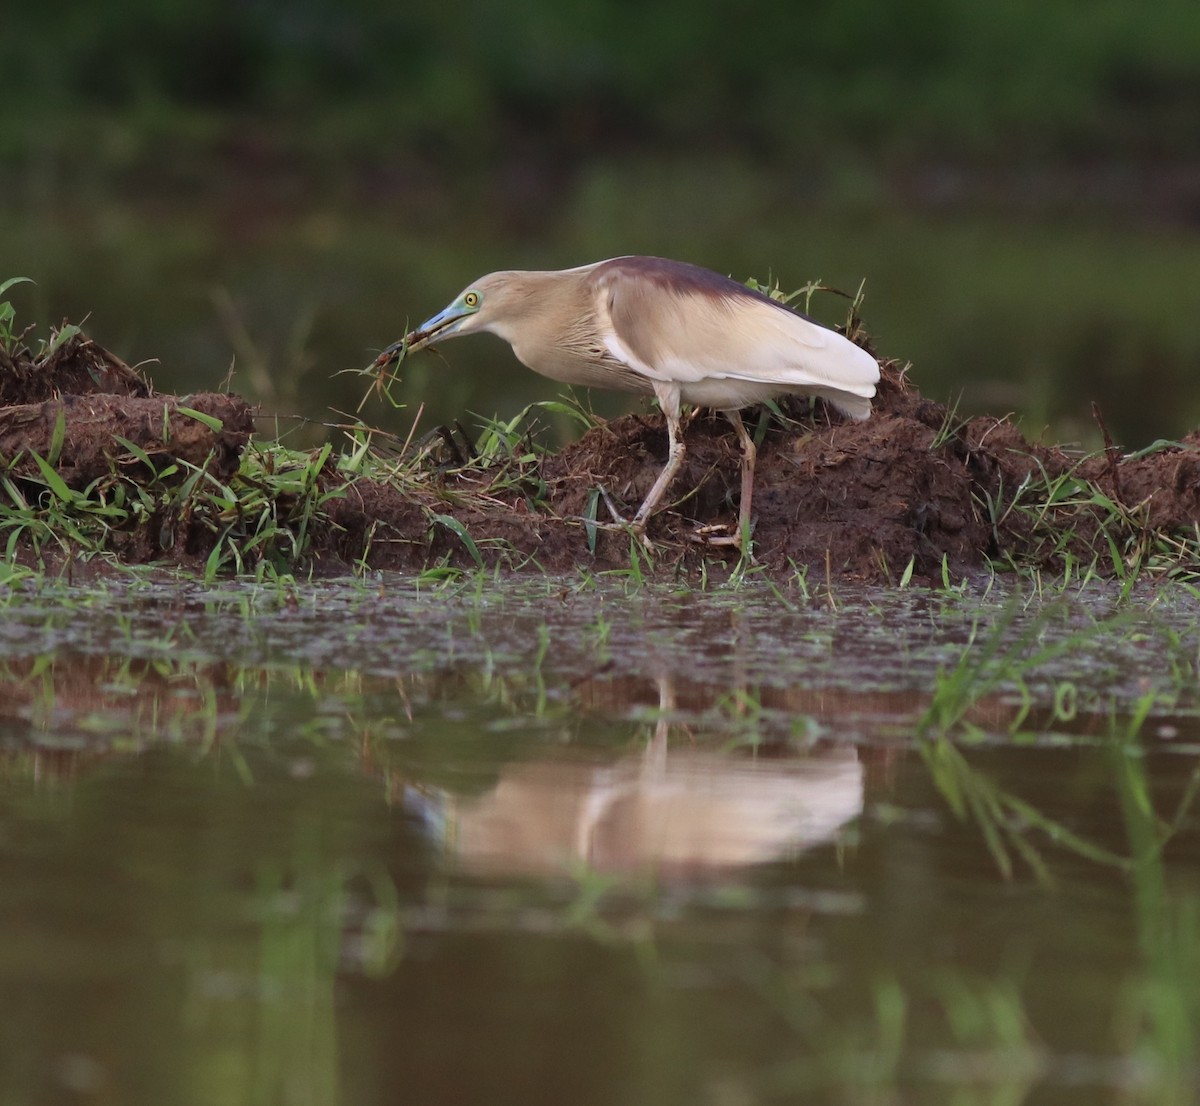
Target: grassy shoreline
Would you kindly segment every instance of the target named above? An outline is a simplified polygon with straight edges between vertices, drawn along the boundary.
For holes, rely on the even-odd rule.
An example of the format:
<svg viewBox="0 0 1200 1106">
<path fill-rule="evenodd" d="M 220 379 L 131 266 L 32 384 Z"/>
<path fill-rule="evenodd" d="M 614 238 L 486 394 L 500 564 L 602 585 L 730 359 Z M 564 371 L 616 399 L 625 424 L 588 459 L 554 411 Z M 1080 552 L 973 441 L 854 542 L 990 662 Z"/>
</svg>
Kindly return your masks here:
<svg viewBox="0 0 1200 1106">
<path fill-rule="evenodd" d="M 628 415 L 608 423 L 564 402 L 534 404 L 512 420 L 492 421 L 478 437 L 444 425 L 415 441 L 348 419 L 322 446 L 302 451 L 255 435 L 255 422 L 268 418 L 234 394 L 152 395 L 139 376 L 72 325 L 55 332 L 33 352 L 6 302 L 0 305 L 0 456 L 0 536 L 9 575 L 96 559 L 182 565 L 210 579 L 222 574 L 272 575 L 391 568 L 450 576 L 464 572 L 572 568 L 707 581 L 763 572 L 769 577 L 946 587 L 979 573 L 1006 571 L 1063 587 L 1113 579 L 1126 594 L 1141 580 L 1200 581 L 1200 433 L 1125 455 L 1112 447 L 1091 456 L 1029 443 L 1008 419 L 966 418 L 910 389 L 903 366 L 887 360 L 875 414 L 866 424 L 844 425 L 819 411 L 785 408 L 759 418 L 761 503 L 748 556 L 697 541 L 697 527 L 722 521 L 732 508 L 737 453 L 722 420 L 699 418 L 689 428 L 689 465 L 676 487 L 697 489 L 653 520 L 646 547 L 606 513 L 606 503 L 636 501 L 661 464 L 665 436 L 659 416 Z M 584 434 L 556 452 L 538 434 L 539 418 L 572 418 Z M 386 393 L 391 380 L 371 382 Z"/>
</svg>

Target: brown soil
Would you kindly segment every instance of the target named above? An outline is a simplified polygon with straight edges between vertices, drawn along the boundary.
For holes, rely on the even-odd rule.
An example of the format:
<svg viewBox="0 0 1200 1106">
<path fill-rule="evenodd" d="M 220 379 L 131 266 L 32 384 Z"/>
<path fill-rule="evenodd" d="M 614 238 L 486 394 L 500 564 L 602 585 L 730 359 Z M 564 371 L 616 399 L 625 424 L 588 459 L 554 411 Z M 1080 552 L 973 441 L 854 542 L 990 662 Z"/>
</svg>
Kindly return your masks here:
<svg viewBox="0 0 1200 1106">
<path fill-rule="evenodd" d="M 138 448 L 159 472 L 178 460 L 204 467 L 220 479 L 228 479 L 238 468 L 240 454 L 254 428 L 247 402 L 236 396 L 207 393 L 184 397 L 153 395 L 147 382 L 120 359 L 80 334 L 57 345 L 51 353 L 35 359 L 25 350 L 12 358 L 0 347 L 0 459 L 10 477 L 38 477 L 39 468 L 33 454 L 50 461 L 69 488 L 81 491 L 92 482 L 115 473 L 135 480 L 151 478 L 144 461 L 116 438 L 121 437 Z M 190 414 L 191 410 L 222 422 L 219 430 Z"/>
<path fill-rule="evenodd" d="M 919 396 L 891 363 L 885 369 L 873 416 L 863 424 L 845 421 L 820 407 L 786 428 L 773 421 L 759 450 L 755 484 L 754 561 L 776 574 L 799 570 L 882 583 L 896 582 L 912 561 L 914 581 L 939 582 L 944 562 L 955 579 L 986 569 L 989 560 L 1062 570 L 1067 555 L 1103 574 L 1115 574 L 1105 524 L 1113 531 L 1112 517 L 1102 503 L 1086 502 L 1097 491 L 1125 510 L 1126 526 L 1112 535 L 1132 557 L 1141 540 L 1190 531 L 1200 522 L 1200 433 L 1143 458 L 1082 459 L 1057 447 L 1030 444 L 1008 420 L 980 417 L 958 425 L 944 406 Z M 666 459 L 665 423 L 659 415 L 630 415 L 597 428 L 523 475 L 529 487 L 544 483 L 545 499 L 537 506 L 510 485 L 498 491 L 488 474 L 447 473 L 440 487 L 443 499 L 435 503 L 397 502 L 386 490 L 360 481 L 330 512 L 345 534 L 337 553 L 348 556 L 365 527 L 378 522 L 370 564 L 410 568 L 444 559 L 464 567 L 473 563 L 458 534 L 428 521 L 432 513 L 452 514 L 464 525 L 488 560 L 529 556 L 547 570 L 628 568 L 632 538 L 620 529 L 598 531 L 592 553 L 581 520 L 600 485 L 627 516 L 633 513 Z M 733 568 L 737 551 L 697 541 L 699 528 L 736 520 L 740 455 L 735 435 L 722 415 L 701 415 L 687 429 L 688 458 L 672 492 L 682 499 L 650 521 L 654 565 L 672 569 Z M 1014 509 L 1014 498 L 1037 506 L 1037 486 L 1073 476 L 1082 483 L 1048 512 Z"/>
<path fill-rule="evenodd" d="M 1030 444 L 1008 420 L 977 418 L 958 424 L 943 406 L 919 396 L 889 362 L 872 417 L 864 423 L 845 422 L 818 406 L 785 426 L 772 419 L 759 450 L 754 496 L 754 559 L 768 570 L 782 574 L 801 568 L 835 577 L 895 583 L 911 561 L 915 580 L 940 580 L 944 561 L 955 578 L 984 569 L 990 559 L 1060 569 L 1067 555 L 1112 574 L 1111 535 L 1126 556 L 1147 552 L 1154 541 L 1194 540 L 1200 520 L 1200 431 L 1144 457 L 1121 457 L 1114 451 L 1085 460 L 1056 447 Z M 443 561 L 470 568 L 476 560 L 459 530 L 465 528 L 485 563 L 599 570 L 630 567 L 632 537 L 618 526 L 590 531 L 583 521 L 601 486 L 619 511 L 631 515 L 665 460 L 667 441 L 659 415 L 630 415 L 590 431 L 577 442 L 524 468 L 446 465 L 402 490 L 360 478 L 324 503 L 324 518 L 308 524 L 314 562 L 332 571 L 364 560 L 373 567 L 415 570 Z M 161 470 L 180 459 L 229 481 L 253 430 L 253 412 L 237 395 L 155 396 L 135 372 L 80 335 L 40 361 L 25 354 L 0 361 L 0 457 L 12 477 L 39 480 L 33 453 L 50 459 L 67 485 L 78 490 L 102 478 L 136 482 L 154 478 L 117 436 L 130 440 Z M 737 551 L 700 540 L 699 529 L 736 520 L 739 473 L 737 438 L 723 416 L 701 414 L 687 427 L 687 461 L 671 492 L 677 501 L 650 521 L 652 551 L 642 568 L 722 571 L 737 564 Z M 216 537 L 213 529 L 193 526 L 165 549 L 159 536 L 125 533 L 113 546 L 127 559 L 203 560 Z M 1044 509 L 1046 483 L 1068 478 L 1052 507 Z M 178 408 L 183 407 L 220 419 L 219 431 Z M 328 491 L 337 487 L 337 473 L 327 472 Z M 597 519 L 610 518 L 601 500 Z"/>
</svg>

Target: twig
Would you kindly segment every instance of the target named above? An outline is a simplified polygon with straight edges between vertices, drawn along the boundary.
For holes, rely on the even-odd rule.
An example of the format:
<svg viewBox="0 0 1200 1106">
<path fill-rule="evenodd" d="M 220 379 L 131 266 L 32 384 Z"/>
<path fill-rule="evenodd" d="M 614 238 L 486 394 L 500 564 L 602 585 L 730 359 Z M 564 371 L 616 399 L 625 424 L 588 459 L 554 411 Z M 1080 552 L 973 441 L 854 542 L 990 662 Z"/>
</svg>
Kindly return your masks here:
<svg viewBox="0 0 1200 1106">
<path fill-rule="evenodd" d="M 1120 454 L 1113 441 L 1102 414 L 1099 404 L 1093 400 L 1091 405 L 1093 417 L 1101 431 L 1104 442 L 1106 459 L 1108 464 L 1108 470 L 1112 480 L 1114 493 L 1118 502 L 1125 504 L 1125 499 L 1121 484 L 1119 468 Z"/>
</svg>

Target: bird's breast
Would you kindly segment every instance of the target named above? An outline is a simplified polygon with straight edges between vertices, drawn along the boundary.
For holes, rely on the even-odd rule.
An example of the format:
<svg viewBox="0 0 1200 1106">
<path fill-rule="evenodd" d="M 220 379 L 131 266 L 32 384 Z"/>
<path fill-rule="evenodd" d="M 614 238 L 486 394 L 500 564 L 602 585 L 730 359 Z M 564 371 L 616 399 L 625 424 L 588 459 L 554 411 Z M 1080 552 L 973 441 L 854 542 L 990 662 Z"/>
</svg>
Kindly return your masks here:
<svg viewBox="0 0 1200 1106">
<path fill-rule="evenodd" d="M 597 343 L 593 346 L 571 347 L 530 347 L 514 342 L 513 349 L 518 359 L 529 368 L 543 376 L 569 385 L 601 388 L 647 394 L 653 391 L 651 381 L 616 359 Z"/>
</svg>

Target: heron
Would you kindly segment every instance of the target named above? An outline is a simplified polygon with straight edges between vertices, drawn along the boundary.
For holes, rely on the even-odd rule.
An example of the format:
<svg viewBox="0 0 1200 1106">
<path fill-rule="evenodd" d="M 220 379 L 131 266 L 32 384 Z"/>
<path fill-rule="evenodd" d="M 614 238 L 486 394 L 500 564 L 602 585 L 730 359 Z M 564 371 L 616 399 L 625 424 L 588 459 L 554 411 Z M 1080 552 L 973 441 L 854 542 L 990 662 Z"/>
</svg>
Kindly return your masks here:
<svg viewBox="0 0 1200 1106">
<path fill-rule="evenodd" d="M 380 353 L 374 364 L 381 367 L 442 340 L 487 331 L 507 341 L 518 360 L 535 372 L 562 383 L 654 395 L 665 417 L 668 434 L 667 461 L 629 524 L 641 537 L 685 460 L 682 404 L 719 410 L 732 422 L 741 446 L 739 519 L 736 534 L 724 540 L 742 547 L 750 533 L 756 448 L 740 409 L 787 394 L 817 396 L 854 421 L 868 418 L 880 370 L 873 355 L 836 331 L 731 278 L 692 264 L 650 256 L 623 256 L 563 270 L 490 272 L 471 283 L 448 305 Z"/>
</svg>

